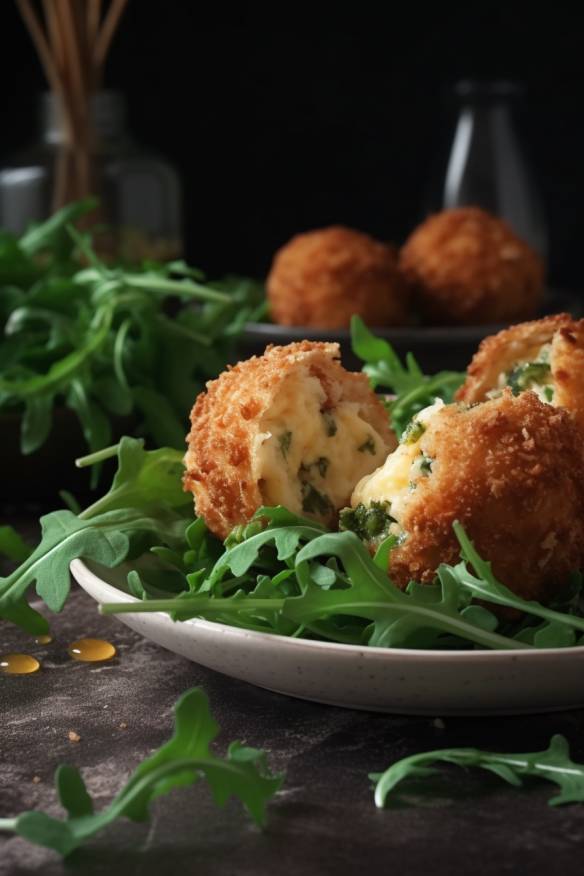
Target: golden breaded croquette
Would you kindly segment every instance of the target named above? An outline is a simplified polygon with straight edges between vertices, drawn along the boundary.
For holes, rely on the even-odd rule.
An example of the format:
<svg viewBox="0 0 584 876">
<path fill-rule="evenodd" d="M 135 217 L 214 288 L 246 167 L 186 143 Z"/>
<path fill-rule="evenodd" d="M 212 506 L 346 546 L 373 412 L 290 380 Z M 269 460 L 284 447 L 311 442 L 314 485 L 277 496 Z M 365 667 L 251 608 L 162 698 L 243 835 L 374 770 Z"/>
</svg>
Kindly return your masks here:
<svg viewBox="0 0 584 876">
<path fill-rule="evenodd" d="M 456 399 L 470 404 L 500 395 L 505 386 L 509 386 L 515 394 L 531 389 L 544 401 L 572 412 L 584 432 L 584 320 L 574 321 L 568 313 L 562 313 L 531 322 L 515 325 L 483 340 L 468 369 L 466 381 L 457 392 Z"/>
<path fill-rule="evenodd" d="M 389 456 L 384 466 L 358 484 L 352 496 L 354 518 L 365 509 L 386 510 L 388 530 L 400 536 L 400 542 L 390 555 L 389 575 L 403 589 L 411 579 L 431 583 L 440 563 L 455 564 L 461 552 L 452 527 L 453 521 L 460 521 L 482 557 L 491 561 L 495 575 L 519 596 L 546 602 L 562 592 L 571 573 L 584 565 L 584 445 L 577 427 L 568 412 L 543 403 L 530 391 L 517 396 L 505 389 L 501 397 L 472 407 L 436 404 L 420 413 L 396 451 Z M 352 522 L 343 511 L 340 521 Z"/>
<path fill-rule="evenodd" d="M 267 292 L 272 319 L 277 323 L 292 326 L 308 326 L 316 328 L 348 328 L 352 314 L 360 315 L 370 326 L 391 326 L 404 324 L 407 319 L 406 290 L 398 271 L 395 249 L 365 234 L 345 227 L 335 226 L 300 234 L 294 237 L 276 253 L 267 281 Z"/>
<path fill-rule="evenodd" d="M 207 384 L 207 391 L 200 394 L 191 412 L 191 430 L 187 438 L 185 488 L 194 493 L 197 514 L 204 518 L 210 530 L 224 539 L 235 525 L 248 522 L 261 505 L 282 505 L 294 512 L 334 525 L 338 509 L 347 504 L 356 481 L 379 466 L 396 443 L 384 407 L 372 391 L 366 375 L 348 372 L 339 364 L 339 344 L 302 341 L 282 347 L 268 347 L 264 355 L 241 362 Z"/>
<path fill-rule="evenodd" d="M 535 314 L 543 295 L 544 267 L 541 258 L 509 228 L 504 221 L 475 206 L 447 210 L 431 216 L 412 233 L 400 252 L 399 267 L 426 320 L 438 324 L 468 325 L 503 322 L 529 318 Z"/>
</svg>

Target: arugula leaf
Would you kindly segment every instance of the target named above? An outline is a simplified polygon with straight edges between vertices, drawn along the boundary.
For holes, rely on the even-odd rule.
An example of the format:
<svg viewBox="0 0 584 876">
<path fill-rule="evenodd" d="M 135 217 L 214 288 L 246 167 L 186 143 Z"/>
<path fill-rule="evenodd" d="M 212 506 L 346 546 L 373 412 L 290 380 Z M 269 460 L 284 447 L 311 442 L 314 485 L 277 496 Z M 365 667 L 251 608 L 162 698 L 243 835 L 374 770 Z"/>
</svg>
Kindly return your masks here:
<svg viewBox="0 0 584 876">
<path fill-rule="evenodd" d="M 68 250 L 72 249 L 69 235 L 65 232 L 68 226 L 82 216 L 95 209 L 99 205 L 96 198 L 88 198 L 81 201 L 68 204 L 43 222 L 34 225 L 20 238 L 19 245 L 22 251 L 29 256 L 35 255 L 47 247 L 66 244 Z"/>
<path fill-rule="evenodd" d="M 37 811 L 25 812 L 17 817 L 0 819 L 0 830 L 13 832 L 32 842 L 53 849 L 65 857 L 116 819 L 123 816 L 135 821 L 147 820 L 151 802 L 177 788 L 188 786 L 205 777 L 210 786 L 216 804 L 222 806 L 232 797 L 238 797 L 259 827 L 265 823 L 266 805 L 282 785 L 283 777 L 269 773 L 264 752 L 232 742 L 224 759 L 210 751 L 211 744 L 220 729 L 210 713 L 207 697 L 201 689 L 194 688 L 182 695 L 175 706 L 175 729 L 172 738 L 156 752 L 139 765 L 122 789 L 105 809 L 95 813 L 92 800 L 77 769 L 60 765 L 55 776 L 59 799 L 68 814 L 64 821 Z"/>
<path fill-rule="evenodd" d="M 410 352 L 406 357 L 405 366 L 388 342 L 375 336 L 368 330 L 360 317 L 354 315 L 351 320 L 351 338 L 353 353 L 366 363 L 362 369 L 368 376 L 373 388 L 383 387 L 396 395 L 386 402 L 398 440 L 415 414 L 439 398 L 447 403 L 452 401 L 455 392 L 465 379 L 465 374 L 457 372 L 444 371 L 430 377 L 423 374 L 414 356 Z"/>
<path fill-rule="evenodd" d="M 117 454 L 118 467 L 109 491 L 80 514 L 81 518 L 88 519 L 105 512 L 126 507 L 137 509 L 143 509 L 162 504 L 174 509 L 192 508 L 192 496 L 184 491 L 182 485 L 182 477 L 184 470 L 182 460 L 183 454 L 176 450 L 167 447 L 151 451 L 144 450 L 144 440 L 124 436 L 119 444 L 78 460 L 77 464 L 80 468 L 98 463 Z"/>
<path fill-rule="evenodd" d="M 89 449 L 95 451 L 109 444 L 113 430 L 110 417 L 135 415 L 137 432 L 148 432 L 158 444 L 183 448 L 186 429 L 185 414 L 207 379 L 222 370 L 233 355 L 233 345 L 259 295 L 253 283 L 242 281 L 222 289 L 198 279 L 198 272 L 179 263 L 145 265 L 142 269 L 105 265 L 92 249 L 90 234 L 78 232 L 71 223 L 95 206 L 94 199 L 70 205 L 18 239 L 0 232 L 0 408 L 18 409 L 23 415 L 21 446 L 23 453 L 34 453 L 48 438 L 53 406 L 65 404 L 77 414 Z M 166 315 L 168 298 L 173 299 L 173 319 Z M 80 270 L 80 258 L 91 266 Z M 92 471 L 94 487 L 99 470 Z"/>
<path fill-rule="evenodd" d="M 456 578 L 461 586 L 469 592 L 472 597 L 515 609 L 543 619 L 556 625 L 555 630 L 571 627 L 584 633 L 584 618 L 567 612 L 558 612 L 535 601 L 523 599 L 497 580 L 492 571 L 490 562 L 482 559 L 459 522 L 455 521 L 452 526 L 461 547 L 461 555 L 464 562 L 452 568 L 451 572 Z M 557 635 L 552 638 L 548 629 L 548 635 L 539 641 L 540 646 L 544 646 L 544 642 L 555 642 L 546 647 L 562 646 L 562 641 L 557 642 Z M 472 575 L 466 564 L 471 565 L 479 577 Z"/>
<path fill-rule="evenodd" d="M 22 538 L 18 532 L 10 525 L 0 526 L 0 554 L 4 555 L 14 562 L 23 562 L 30 556 L 32 549 Z"/>
<path fill-rule="evenodd" d="M 34 396 L 28 399 L 25 404 L 25 410 L 21 426 L 21 449 L 23 454 L 27 455 L 35 451 L 47 440 L 52 424 L 53 397 L 51 393 L 40 396 Z"/>
<path fill-rule="evenodd" d="M 49 625 L 47 620 L 27 603 L 25 597 L 21 597 L 0 608 L 0 618 L 8 621 L 18 626 L 26 632 L 35 636 L 48 634 L 49 630 Z"/>
<path fill-rule="evenodd" d="M 6 296 L 9 302 L 1 301 L 0 306 L 0 313 L 4 312 L 5 303 L 14 304 L 22 299 L 22 290 L 13 288 L 23 285 L 27 286 L 32 283 L 38 278 L 39 272 L 38 268 L 27 255 L 17 239 L 7 231 L 0 229 L 0 283 L 10 290 L 10 294 Z"/>
<path fill-rule="evenodd" d="M 118 446 L 89 457 L 89 461 L 99 461 L 117 452 L 118 468 L 110 492 L 77 516 L 67 509 L 53 512 L 41 518 L 41 540 L 38 546 L 24 558 L 20 566 L 7 576 L 0 579 L 0 616 L 36 633 L 39 625 L 38 616 L 24 602 L 25 593 L 35 582 L 37 592 L 52 611 L 61 611 L 70 590 L 69 565 L 73 559 L 82 558 L 113 568 L 129 557 L 136 543 L 147 547 L 157 541 L 175 549 L 183 545 L 186 530 L 192 522 L 191 498 L 181 490 L 180 476 L 182 469 L 179 452 L 168 449 L 145 452 L 142 441 L 125 437 Z M 13 551 L 19 547 L 9 532 L 3 531 L 1 544 L 8 544 Z"/>
<path fill-rule="evenodd" d="M 186 413 L 180 418 L 171 404 L 163 394 L 149 387 L 139 386 L 134 388 L 132 393 L 136 406 L 143 416 L 145 427 L 157 445 L 163 446 L 180 447 L 184 442 L 185 436 L 188 430 L 188 418 Z"/>
<path fill-rule="evenodd" d="M 460 613 L 460 589 L 455 578 L 445 579 L 440 586 L 413 585 L 404 593 L 392 584 L 385 569 L 379 567 L 353 532 L 323 533 L 320 527 L 301 525 L 275 526 L 256 532 L 251 530 L 248 538 L 228 549 L 219 559 L 202 582 L 197 581 L 196 592 L 186 592 L 173 599 L 149 599 L 140 603 L 103 604 L 99 610 L 106 615 L 127 612 L 168 611 L 177 619 L 202 616 L 256 629 L 254 618 L 261 616 L 264 624 L 274 627 L 279 619 L 293 628 L 308 627 L 326 636 L 332 618 L 335 632 L 341 615 L 361 622 L 359 634 L 365 644 L 384 647 L 433 647 L 444 634 L 454 635 L 488 648 L 526 648 L 527 644 L 499 634 Z M 276 546 L 277 558 L 271 588 L 255 587 L 254 569 L 265 568 L 266 557 L 261 552 L 271 545 Z M 320 557 L 340 559 L 342 570 L 333 572 L 338 585 L 333 586 L 330 573 L 332 567 L 313 564 Z M 283 594 L 275 580 L 285 562 L 294 575 L 286 579 L 288 590 Z M 282 519 L 289 513 L 281 509 L 261 509 L 261 515 Z M 236 578 L 227 584 L 236 589 L 232 596 L 226 595 L 225 578 L 230 571 Z"/>
<path fill-rule="evenodd" d="M 112 567 L 122 562 L 128 553 L 129 541 L 126 533 L 119 530 L 123 517 L 119 512 L 113 512 L 105 519 L 106 515 L 96 524 L 81 520 L 66 509 L 45 515 L 41 519 L 41 542 L 21 566 L 8 576 L 0 579 L 0 616 L 4 616 L 5 609 L 21 598 L 36 580 L 38 593 L 52 610 L 60 611 L 69 592 L 69 565 L 72 560 L 81 557 L 96 561 L 107 567 Z"/>
<path fill-rule="evenodd" d="M 277 550 L 277 558 L 281 561 L 285 561 L 294 555 L 302 541 L 321 536 L 322 530 L 314 526 L 301 525 L 297 526 L 288 525 L 283 527 L 269 528 L 264 530 L 229 549 L 218 560 L 205 583 L 203 592 L 212 592 L 216 584 L 221 581 L 225 574 L 230 571 L 237 576 L 241 576 L 248 572 L 258 559 L 260 550 L 266 544 L 273 542 Z"/>
<path fill-rule="evenodd" d="M 305 588 L 304 595 L 287 607 L 287 616 L 305 623 L 321 614 L 326 604 L 326 614 L 347 614 L 366 618 L 373 622 L 368 645 L 384 647 L 432 647 L 440 635 L 446 633 L 461 635 L 468 640 L 487 647 L 497 648 L 514 647 L 507 638 L 479 627 L 459 615 L 459 589 L 450 587 L 446 581 L 441 588 L 411 584 L 406 592 L 399 590 L 373 560 L 360 540 L 351 532 L 324 535 L 304 547 L 296 557 L 297 573 L 304 578 Z M 336 556 L 341 560 L 351 587 L 337 591 L 317 591 L 307 574 L 304 562 L 324 553 Z M 296 614 L 298 605 L 300 615 Z"/>
<path fill-rule="evenodd" d="M 166 540 L 167 544 L 180 545 L 188 522 L 166 506 L 161 506 L 150 516 L 140 510 L 125 508 L 106 512 L 87 520 L 67 510 L 53 512 L 41 518 L 42 537 L 40 543 L 27 560 L 6 578 L 0 578 L 0 617 L 9 617 L 8 612 L 24 595 L 31 585 L 36 582 L 36 591 L 52 611 L 61 611 L 70 590 L 69 565 L 75 559 L 82 558 L 110 568 L 120 565 L 129 556 L 131 547 L 131 536 L 147 536 Z"/>
<path fill-rule="evenodd" d="M 410 777 L 425 777 L 438 771 L 431 765 L 439 761 L 466 767 L 477 767 L 490 771 L 515 787 L 522 786 L 522 776 L 530 776 L 547 780 L 558 786 L 560 793 L 549 799 L 549 805 L 553 806 L 570 803 L 584 802 L 584 765 L 571 760 L 568 742 L 562 735 L 554 735 L 545 751 L 522 754 L 504 754 L 470 748 L 441 749 L 414 755 L 396 762 L 382 773 L 371 774 L 370 778 L 376 782 L 375 793 L 375 805 L 382 808 L 395 787 L 402 781 Z"/>
</svg>

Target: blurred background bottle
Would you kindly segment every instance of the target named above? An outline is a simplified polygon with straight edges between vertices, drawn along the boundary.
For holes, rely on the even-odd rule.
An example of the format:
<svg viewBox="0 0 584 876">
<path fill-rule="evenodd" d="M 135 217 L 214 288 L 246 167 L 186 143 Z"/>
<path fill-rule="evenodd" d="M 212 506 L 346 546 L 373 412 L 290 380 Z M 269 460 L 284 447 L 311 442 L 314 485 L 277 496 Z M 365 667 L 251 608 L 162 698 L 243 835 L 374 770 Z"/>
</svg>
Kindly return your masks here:
<svg viewBox="0 0 584 876">
<path fill-rule="evenodd" d="M 39 103 L 39 139 L 0 171 L 0 226 L 19 235 L 33 222 L 44 220 L 58 207 L 90 194 L 100 198 L 99 221 L 103 229 L 95 238 L 95 246 L 103 256 L 133 262 L 144 259 L 165 260 L 179 256 L 183 250 L 180 192 L 177 174 L 167 161 L 135 143 L 126 128 L 126 108 L 123 96 L 117 92 L 103 91 L 92 95 L 87 103 L 90 118 L 91 144 L 85 155 L 68 134 L 58 98 L 52 93 L 43 94 Z"/>
<path fill-rule="evenodd" d="M 521 141 L 516 119 L 517 109 L 523 94 L 521 86 L 516 83 L 505 81 L 463 81 L 457 82 L 452 91 L 458 107 L 454 130 L 449 139 L 449 151 L 446 159 L 441 162 L 431 181 L 425 205 L 426 213 L 459 206 L 479 206 L 506 220 L 518 235 L 529 244 L 547 261 L 549 254 L 549 239 L 542 202 L 536 181 Z"/>
</svg>

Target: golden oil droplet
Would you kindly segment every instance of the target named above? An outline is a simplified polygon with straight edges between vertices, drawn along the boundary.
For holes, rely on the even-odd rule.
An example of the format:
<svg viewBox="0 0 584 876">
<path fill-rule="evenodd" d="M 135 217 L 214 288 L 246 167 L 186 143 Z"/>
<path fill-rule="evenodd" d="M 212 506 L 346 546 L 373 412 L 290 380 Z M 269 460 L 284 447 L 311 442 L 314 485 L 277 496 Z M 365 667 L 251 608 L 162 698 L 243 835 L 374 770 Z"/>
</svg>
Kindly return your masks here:
<svg viewBox="0 0 584 876">
<path fill-rule="evenodd" d="M 114 645 L 107 641 L 93 638 L 82 638 L 70 644 L 68 648 L 69 655 L 74 659 L 81 662 L 98 662 L 110 660 L 116 655 L 116 649 Z"/>
<path fill-rule="evenodd" d="M 34 673 L 40 669 L 40 662 L 35 658 L 26 654 L 14 653 L 11 653 L 0 656 L 0 672 L 7 674 L 21 675 Z"/>
<path fill-rule="evenodd" d="M 40 635 L 35 638 L 35 643 L 41 645 L 45 645 L 50 644 L 53 640 L 53 636 L 46 634 Z"/>
</svg>

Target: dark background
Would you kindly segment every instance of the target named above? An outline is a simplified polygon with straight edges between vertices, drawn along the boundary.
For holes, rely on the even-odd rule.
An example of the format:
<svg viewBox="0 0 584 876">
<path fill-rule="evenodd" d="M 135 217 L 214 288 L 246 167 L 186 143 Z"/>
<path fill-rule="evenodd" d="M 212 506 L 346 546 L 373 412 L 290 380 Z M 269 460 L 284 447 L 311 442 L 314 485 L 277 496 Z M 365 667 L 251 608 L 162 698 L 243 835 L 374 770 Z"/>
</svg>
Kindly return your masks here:
<svg viewBox="0 0 584 876">
<path fill-rule="evenodd" d="M 581 127 L 584 65 L 579 13 L 556 12 L 557 7 L 496 3 L 474 8 L 412 3 L 409 11 L 368 14 L 354 6 L 345 17 L 337 10 L 325 16 L 289 5 L 277 5 L 272 19 L 254 12 L 233 14 L 227 5 L 217 4 L 213 13 L 202 14 L 200 4 L 170 0 L 146 3 L 131 0 L 110 56 L 107 86 L 123 90 L 128 95 L 130 124 L 136 138 L 172 159 L 184 182 L 187 257 L 214 275 L 229 271 L 261 275 L 268 269 L 273 251 L 295 232 L 340 221 L 400 243 L 422 215 L 422 202 L 432 163 L 453 122 L 443 101 L 443 91 L 459 77 L 510 77 L 524 81 L 528 88 L 521 116 L 522 131 L 542 190 L 551 234 L 551 282 L 580 290 L 581 202 L 584 191 L 584 135 Z M 12 3 L 3 3 L 0 19 L 3 49 L 0 59 L 2 96 L 0 159 L 12 155 L 34 136 L 34 96 L 45 84 L 28 36 Z"/>
</svg>

